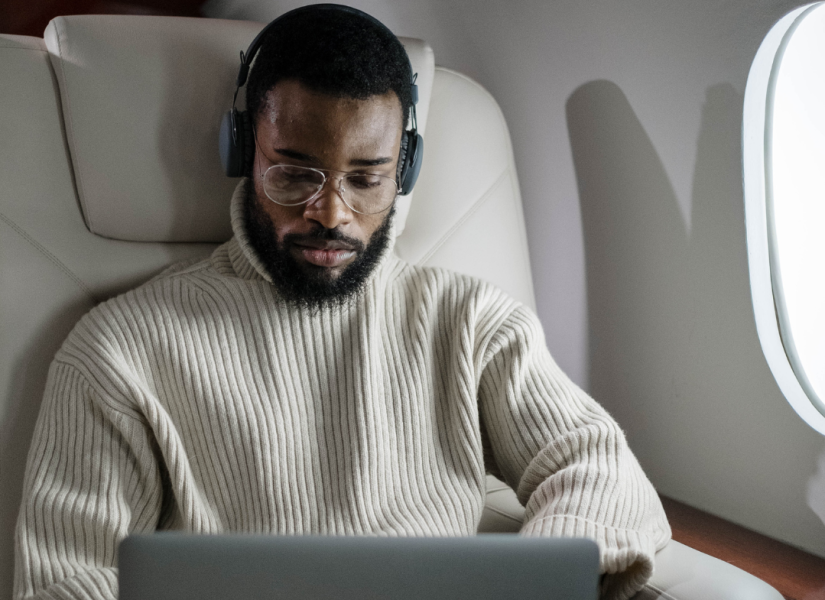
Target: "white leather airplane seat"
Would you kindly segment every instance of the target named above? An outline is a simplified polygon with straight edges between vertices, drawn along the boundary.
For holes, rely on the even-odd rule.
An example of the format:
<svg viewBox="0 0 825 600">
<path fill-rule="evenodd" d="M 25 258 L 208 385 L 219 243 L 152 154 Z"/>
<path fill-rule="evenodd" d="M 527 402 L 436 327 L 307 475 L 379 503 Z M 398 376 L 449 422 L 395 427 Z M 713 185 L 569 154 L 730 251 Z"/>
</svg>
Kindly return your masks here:
<svg viewBox="0 0 825 600">
<path fill-rule="evenodd" d="M 0 35 L 0 597 L 11 597 L 13 562 L 13 530 L 19 506 L 25 462 L 50 360 L 77 320 L 97 303 L 137 285 L 175 261 L 203 257 L 231 235 L 228 213 L 229 199 L 236 182 L 223 176 L 217 152 L 217 132 L 221 114 L 229 109 L 241 51 L 262 27 L 259 23 L 181 18 L 114 16 L 59 17 L 49 25 L 44 38 Z M 524 221 L 509 134 L 499 107 L 488 93 L 466 76 L 434 65 L 431 49 L 421 40 L 403 39 L 417 73 L 421 95 L 417 116 L 427 151 L 420 179 L 413 196 L 398 201 L 396 252 L 411 263 L 442 266 L 486 279 L 533 308 L 534 300 Z M 655 577 L 638 598 L 781 600 L 781 596 L 761 581 L 727 564 L 673 542 L 658 555 Z M 517 532 L 524 512 L 510 489 L 490 477 L 487 505 L 479 531 Z"/>
</svg>

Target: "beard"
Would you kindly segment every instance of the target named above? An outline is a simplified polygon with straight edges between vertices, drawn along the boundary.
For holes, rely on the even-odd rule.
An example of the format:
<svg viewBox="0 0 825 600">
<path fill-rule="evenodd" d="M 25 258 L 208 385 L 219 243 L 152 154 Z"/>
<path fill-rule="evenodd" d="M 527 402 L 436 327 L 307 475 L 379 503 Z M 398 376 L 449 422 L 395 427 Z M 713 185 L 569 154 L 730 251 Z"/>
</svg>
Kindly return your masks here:
<svg viewBox="0 0 825 600">
<path fill-rule="evenodd" d="M 279 241 L 271 217 L 260 207 L 251 181 L 247 181 L 244 205 L 244 219 L 249 242 L 272 280 L 273 285 L 288 303 L 311 310 L 317 310 L 324 307 L 345 305 L 360 295 L 369 276 L 374 270 L 389 245 L 392 221 L 395 213 L 395 204 L 390 210 L 382 225 L 374 232 L 366 245 L 358 239 L 347 236 L 337 229 L 327 229 L 320 225 L 305 234 L 287 234 Z M 299 263 L 290 252 L 295 243 L 307 240 L 341 241 L 352 246 L 356 254 L 355 260 L 346 266 L 336 278 L 332 276 L 331 269 L 307 263 Z"/>
</svg>

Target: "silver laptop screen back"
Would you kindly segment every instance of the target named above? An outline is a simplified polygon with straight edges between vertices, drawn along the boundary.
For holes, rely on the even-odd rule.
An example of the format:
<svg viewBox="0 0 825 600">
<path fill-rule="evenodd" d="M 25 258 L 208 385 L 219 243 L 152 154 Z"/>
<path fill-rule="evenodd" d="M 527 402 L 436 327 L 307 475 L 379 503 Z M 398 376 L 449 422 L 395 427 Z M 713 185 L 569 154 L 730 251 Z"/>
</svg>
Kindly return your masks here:
<svg viewBox="0 0 825 600">
<path fill-rule="evenodd" d="M 525 538 L 508 535 L 487 535 L 465 538 L 396 538 L 297 536 L 293 537 L 240 535 L 218 536 L 161 533 L 127 538 L 120 546 L 119 559 L 120 600 L 223 600 L 239 598 L 246 600 L 386 600 L 482 600 L 495 598 L 597 600 L 598 550 L 594 542 L 581 539 Z"/>
</svg>

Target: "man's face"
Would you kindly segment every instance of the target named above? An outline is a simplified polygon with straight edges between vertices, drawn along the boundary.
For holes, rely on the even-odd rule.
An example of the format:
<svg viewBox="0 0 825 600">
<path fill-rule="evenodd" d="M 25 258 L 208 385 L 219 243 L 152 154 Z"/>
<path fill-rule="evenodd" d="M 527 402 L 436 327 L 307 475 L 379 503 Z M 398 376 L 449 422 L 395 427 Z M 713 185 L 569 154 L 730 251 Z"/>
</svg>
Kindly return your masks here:
<svg viewBox="0 0 825 600">
<path fill-rule="evenodd" d="M 363 100 L 333 97 L 311 91 L 295 80 L 281 81 L 268 93 L 266 106 L 255 127 L 256 149 L 252 181 L 247 200 L 247 227 L 251 243 L 269 271 L 274 283 L 287 298 L 308 305 L 316 305 L 350 296 L 361 287 L 388 243 L 392 209 L 376 214 L 368 215 L 353 212 L 343 201 L 338 192 L 337 182 L 328 181 L 320 193 L 307 203 L 295 206 L 282 206 L 270 200 L 263 191 L 262 174 L 274 164 L 310 167 L 345 172 L 360 172 L 382 175 L 395 179 L 402 129 L 401 103 L 393 92 Z"/>
</svg>

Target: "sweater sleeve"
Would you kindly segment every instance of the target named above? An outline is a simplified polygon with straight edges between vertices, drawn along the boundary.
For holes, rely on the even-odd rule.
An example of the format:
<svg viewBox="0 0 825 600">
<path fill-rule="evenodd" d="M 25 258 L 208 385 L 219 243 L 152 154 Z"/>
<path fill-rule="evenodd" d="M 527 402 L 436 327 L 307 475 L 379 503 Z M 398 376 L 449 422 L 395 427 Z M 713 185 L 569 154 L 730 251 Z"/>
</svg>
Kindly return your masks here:
<svg viewBox="0 0 825 600">
<path fill-rule="evenodd" d="M 15 599 L 114 600 L 118 597 L 116 561 L 119 542 L 129 533 L 153 531 L 158 523 L 162 501 L 162 482 L 149 434 L 140 422 L 117 411 L 71 365 L 55 362 L 51 367 L 27 465 L 22 504 L 16 531 Z"/>
<path fill-rule="evenodd" d="M 495 468 L 515 491 L 527 511 L 521 535 L 585 537 L 595 540 L 600 548 L 603 598 L 623 600 L 631 597 L 652 575 L 655 552 L 668 542 L 671 532 L 659 498 L 627 444 L 623 432 L 605 410 L 571 381 L 556 365 L 546 347 L 541 326 L 534 314 L 520 306 L 513 312 L 492 340 L 484 356 L 479 388 L 480 409 Z"/>
</svg>

